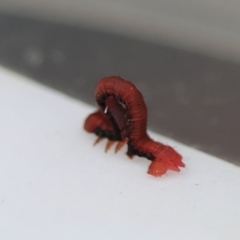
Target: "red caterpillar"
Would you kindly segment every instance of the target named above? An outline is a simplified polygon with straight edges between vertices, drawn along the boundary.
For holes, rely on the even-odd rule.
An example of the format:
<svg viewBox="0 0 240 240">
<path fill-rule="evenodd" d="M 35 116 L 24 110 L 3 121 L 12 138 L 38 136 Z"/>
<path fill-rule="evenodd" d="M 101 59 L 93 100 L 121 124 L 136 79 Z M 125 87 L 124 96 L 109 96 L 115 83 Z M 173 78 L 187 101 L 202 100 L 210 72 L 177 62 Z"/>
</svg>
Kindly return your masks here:
<svg viewBox="0 0 240 240">
<path fill-rule="evenodd" d="M 152 161 L 147 172 L 154 176 L 160 176 L 166 173 L 167 170 L 180 171 L 179 167 L 185 167 L 184 163 L 182 162 L 182 158 L 173 148 L 154 141 L 147 135 L 147 109 L 142 95 L 135 86 L 134 84 L 119 77 L 113 76 L 101 79 L 98 84 L 95 91 L 95 97 L 99 107 L 98 111 L 89 115 L 85 122 L 84 127 L 87 132 L 94 133 L 98 136 L 95 144 L 104 138 L 109 140 L 106 147 L 106 151 L 117 141 L 115 152 L 117 152 L 123 145 L 127 143 L 128 147 L 127 155 L 131 158 L 135 155 L 146 158 Z"/>
</svg>

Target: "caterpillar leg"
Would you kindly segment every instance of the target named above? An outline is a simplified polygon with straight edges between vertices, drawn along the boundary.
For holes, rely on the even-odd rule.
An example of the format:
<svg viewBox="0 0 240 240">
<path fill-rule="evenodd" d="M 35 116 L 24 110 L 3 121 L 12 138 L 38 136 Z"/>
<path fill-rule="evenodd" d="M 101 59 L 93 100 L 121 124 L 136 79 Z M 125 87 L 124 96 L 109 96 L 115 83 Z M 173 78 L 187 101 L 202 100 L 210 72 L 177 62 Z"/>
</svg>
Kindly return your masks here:
<svg viewBox="0 0 240 240">
<path fill-rule="evenodd" d="M 105 150 L 105 152 L 107 152 L 115 142 L 116 141 L 110 140 L 108 140 Z"/>
<path fill-rule="evenodd" d="M 148 172 L 148 174 L 152 175 L 156 177 L 159 177 L 163 175 L 167 172 L 168 169 L 167 164 L 162 161 L 152 161 L 152 162 L 149 167 Z"/>
<path fill-rule="evenodd" d="M 94 145 L 95 145 L 102 141 L 104 138 L 100 137 L 99 137 L 95 140 Z"/>
<path fill-rule="evenodd" d="M 118 142 L 115 149 L 115 153 L 116 153 L 128 142 L 128 138 L 125 138 L 125 140 L 121 141 Z"/>
</svg>

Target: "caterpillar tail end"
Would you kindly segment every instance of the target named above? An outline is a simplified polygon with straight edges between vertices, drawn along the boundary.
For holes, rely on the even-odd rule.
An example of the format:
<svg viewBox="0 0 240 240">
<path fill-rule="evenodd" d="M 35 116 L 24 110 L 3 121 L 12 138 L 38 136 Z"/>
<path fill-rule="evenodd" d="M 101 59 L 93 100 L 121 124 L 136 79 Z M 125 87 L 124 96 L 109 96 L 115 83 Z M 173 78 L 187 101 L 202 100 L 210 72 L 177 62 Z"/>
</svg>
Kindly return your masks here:
<svg viewBox="0 0 240 240">
<path fill-rule="evenodd" d="M 165 146 L 163 149 L 156 157 L 152 162 L 149 167 L 148 172 L 148 174 L 152 175 L 156 177 L 159 177 L 163 175 L 169 170 L 180 172 L 180 167 L 185 167 L 185 165 L 182 161 L 182 156 L 176 152 L 173 148 L 169 146 Z"/>
</svg>

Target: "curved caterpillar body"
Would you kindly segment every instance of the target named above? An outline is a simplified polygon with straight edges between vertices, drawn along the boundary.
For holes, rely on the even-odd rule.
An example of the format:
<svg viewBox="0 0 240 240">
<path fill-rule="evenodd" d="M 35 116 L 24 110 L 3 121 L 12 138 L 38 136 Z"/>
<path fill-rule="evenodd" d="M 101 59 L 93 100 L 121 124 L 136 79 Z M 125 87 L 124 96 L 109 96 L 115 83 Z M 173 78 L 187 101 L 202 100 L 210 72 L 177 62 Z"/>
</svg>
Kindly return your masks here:
<svg viewBox="0 0 240 240">
<path fill-rule="evenodd" d="M 146 158 L 152 161 L 147 172 L 154 176 L 160 176 L 166 173 L 167 170 L 180 171 L 179 167 L 185 167 L 181 155 L 176 152 L 172 147 L 162 144 L 151 139 L 146 132 L 147 128 L 147 109 L 142 95 L 135 86 L 134 84 L 119 77 L 113 76 L 101 79 L 97 85 L 95 92 L 95 98 L 99 106 L 99 110 L 96 112 L 89 115 L 85 122 L 84 127 L 87 132 L 94 133 L 98 136 L 98 138 L 95 143 L 97 143 L 105 137 L 109 140 L 106 147 L 106 152 L 117 140 L 116 152 L 125 144 L 127 143 L 128 147 L 127 155 L 131 158 L 135 155 Z"/>
</svg>

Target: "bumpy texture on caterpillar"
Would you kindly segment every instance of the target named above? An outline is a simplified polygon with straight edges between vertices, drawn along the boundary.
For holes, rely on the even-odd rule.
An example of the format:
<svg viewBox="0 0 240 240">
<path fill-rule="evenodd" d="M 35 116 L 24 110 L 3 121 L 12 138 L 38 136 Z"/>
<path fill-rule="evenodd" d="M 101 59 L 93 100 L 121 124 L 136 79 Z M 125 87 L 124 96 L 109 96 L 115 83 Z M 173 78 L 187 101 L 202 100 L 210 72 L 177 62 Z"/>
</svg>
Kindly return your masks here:
<svg viewBox="0 0 240 240">
<path fill-rule="evenodd" d="M 142 95 L 135 86 L 134 84 L 119 77 L 113 76 L 101 79 L 97 85 L 95 92 L 95 98 L 99 106 L 99 110 L 93 114 L 89 115 L 85 122 L 84 126 L 85 130 L 91 133 L 95 133 L 98 137 L 95 144 L 104 138 L 109 140 L 106 147 L 106 152 L 117 140 L 116 152 L 125 144 L 127 143 L 128 147 L 127 155 L 131 158 L 135 155 L 146 158 L 152 161 L 147 172 L 154 176 L 160 176 L 166 173 L 167 170 L 180 171 L 180 167 L 185 167 L 181 155 L 176 152 L 172 147 L 162 144 L 151 139 L 146 132 L 147 128 L 147 109 Z"/>
</svg>

